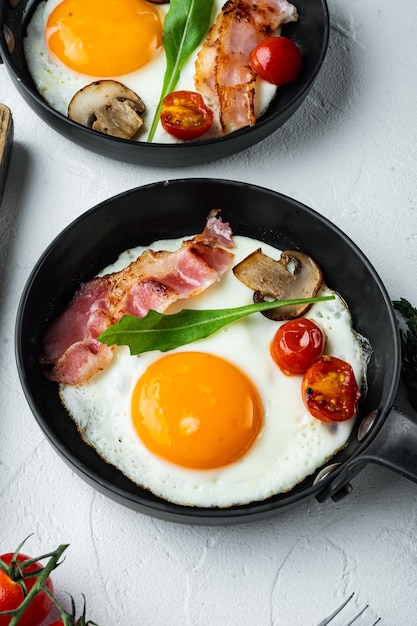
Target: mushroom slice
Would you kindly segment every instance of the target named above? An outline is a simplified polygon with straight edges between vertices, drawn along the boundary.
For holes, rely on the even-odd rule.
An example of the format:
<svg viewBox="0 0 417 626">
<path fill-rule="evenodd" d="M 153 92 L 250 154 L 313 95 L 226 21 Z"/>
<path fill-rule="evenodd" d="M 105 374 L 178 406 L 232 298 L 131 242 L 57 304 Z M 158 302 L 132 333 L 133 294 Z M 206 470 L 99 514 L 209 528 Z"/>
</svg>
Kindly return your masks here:
<svg viewBox="0 0 417 626">
<path fill-rule="evenodd" d="M 124 139 L 130 139 L 136 134 L 143 124 L 143 119 L 141 115 L 145 110 L 144 103 L 138 95 L 119 82 L 111 80 L 100 80 L 89 84 L 77 92 L 69 103 L 68 112 L 68 117 L 74 121 L 99 132 Z"/>
<path fill-rule="evenodd" d="M 263 253 L 260 248 L 252 253 L 233 268 L 234 275 L 243 283 L 254 291 L 254 301 L 275 300 L 310 298 L 316 296 L 323 282 L 322 272 L 318 265 L 306 254 L 298 251 L 290 250 L 283 251 L 279 260 L 275 260 Z M 304 315 L 312 305 L 308 303 L 283 307 L 263 312 L 265 316 L 276 321 L 288 320 Z"/>
</svg>

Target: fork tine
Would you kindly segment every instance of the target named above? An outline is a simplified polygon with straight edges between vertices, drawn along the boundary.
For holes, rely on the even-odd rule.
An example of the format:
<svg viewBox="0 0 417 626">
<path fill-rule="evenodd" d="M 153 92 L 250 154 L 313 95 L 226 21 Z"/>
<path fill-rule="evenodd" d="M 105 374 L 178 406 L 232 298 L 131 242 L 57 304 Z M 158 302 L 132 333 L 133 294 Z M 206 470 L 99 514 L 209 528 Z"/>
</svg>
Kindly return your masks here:
<svg viewBox="0 0 417 626">
<path fill-rule="evenodd" d="M 339 614 L 341 610 L 345 607 L 352 598 L 354 595 L 354 593 L 352 593 L 337 609 L 318 624 L 317 626 L 326 626 L 332 621 L 335 616 Z"/>
<path fill-rule="evenodd" d="M 346 626 L 350 626 L 365 612 L 368 607 L 368 605 L 366 605 L 357 615 L 352 618 L 351 618 L 349 622 L 347 622 Z"/>
</svg>

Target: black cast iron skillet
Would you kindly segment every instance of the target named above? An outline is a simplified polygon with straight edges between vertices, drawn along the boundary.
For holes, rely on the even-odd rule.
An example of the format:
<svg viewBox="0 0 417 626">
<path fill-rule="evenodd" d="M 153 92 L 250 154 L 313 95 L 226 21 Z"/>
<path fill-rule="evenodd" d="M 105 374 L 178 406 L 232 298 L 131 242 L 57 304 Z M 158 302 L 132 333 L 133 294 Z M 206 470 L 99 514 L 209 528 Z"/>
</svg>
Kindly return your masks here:
<svg viewBox="0 0 417 626">
<path fill-rule="evenodd" d="M 410 411 L 410 418 L 392 408 L 396 397 L 400 368 L 400 346 L 398 329 L 391 302 L 379 277 L 362 252 L 334 225 L 312 210 L 278 193 L 244 183 L 210 179 L 190 179 L 160 182 L 132 190 L 105 201 L 78 218 L 55 239 L 39 260 L 25 287 L 18 311 L 16 327 L 16 350 L 18 367 L 24 392 L 37 421 L 56 450 L 75 472 L 107 496 L 140 512 L 171 521 L 198 524 L 226 524 L 263 518 L 313 496 L 321 500 L 340 497 L 348 491 L 350 479 L 368 462 L 379 462 L 417 481 L 417 416 Z M 42 338 L 47 325 L 67 303 L 80 283 L 89 279 L 129 247 L 148 244 L 156 239 L 194 234 L 200 231 L 211 208 L 221 208 L 223 219 L 229 221 L 235 233 L 257 238 L 282 249 L 300 249 L 313 257 L 322 268 L 326 282 L 346 299 L 351 311 L 355 328 L 371 342 L 373 354 L 368 370 L 368 393 L 360 403 L 357 425 L 347 447 L 333 458 L 330 465 L 305 480 L 289 493 L 278 495 L 262 502 L 222 509 L 184 507 L 166 502 L 134 485 L 117 470 L 100 459 L 93 449 L 84 443 L 59 400 L 56 385 L 46 380 L 38 359 Z"/>
<path fill-rule="evenodd" d="M 285 26 L 282 34 L 294 40 L 300 48 L 303 55 L 303 71 L 296 83 L 279 89 L 277 96 L 266 113 L 254 127 L 243 129 L 219 139 L 172 145 L 128 141 L 101 134 L 79 125 L 53 110 L 38 93 L 26 65 L 22 43 L 26 33 L 26 29 L 34 10 L 41 0 L 1 0 L 0 5 L 0 53 L 15 86 L 27 103 L 43 121 L 67 138 L 88 149 L 114 159 L 145 165 L 175 167 L 192 165 L 219 159 L 240 152 L 267 137 L 286 122 L 300 106 L 309 92 L 325 58 L 329 35 L 329 18 L 326 0 L 294 0 L 300 15 L 298 23 Z"/>
</svg>

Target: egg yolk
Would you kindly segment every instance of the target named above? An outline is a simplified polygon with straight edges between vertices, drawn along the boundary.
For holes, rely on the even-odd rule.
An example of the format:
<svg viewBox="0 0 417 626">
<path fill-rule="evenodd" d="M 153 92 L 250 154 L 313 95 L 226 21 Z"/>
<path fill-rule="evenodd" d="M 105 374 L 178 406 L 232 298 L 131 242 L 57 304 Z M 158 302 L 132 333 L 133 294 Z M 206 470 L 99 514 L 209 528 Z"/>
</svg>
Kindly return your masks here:
<svg viewBox="0 0 417 626">
<path fill-rule="evenodd" d="M 114 77 L 131 72 L 143 66 L 151 60 L 158 51 L 162 42 L 162 26 L 158 9 L 146 0 L 64 0 L 50 13 L 45 30 L 45 39 L 50 52 L 66 66 L 80 73 L 98 77 Z"/>
<path fill-rule="evenodd" d="M 145 446 L 158 456 L 183 467 L 197 469 L 212 469 L 232 463 L 245 454 L 253 443 L 261 429 L 263 420 L 261 400 L 251 381 L 237 368 L 227 361 L 214 355 L 196 352 L 181 352 L 167 355 L 150 365 L 137 382 L 132 397 L 132 416 L 134 427 Z"/>
</svg>

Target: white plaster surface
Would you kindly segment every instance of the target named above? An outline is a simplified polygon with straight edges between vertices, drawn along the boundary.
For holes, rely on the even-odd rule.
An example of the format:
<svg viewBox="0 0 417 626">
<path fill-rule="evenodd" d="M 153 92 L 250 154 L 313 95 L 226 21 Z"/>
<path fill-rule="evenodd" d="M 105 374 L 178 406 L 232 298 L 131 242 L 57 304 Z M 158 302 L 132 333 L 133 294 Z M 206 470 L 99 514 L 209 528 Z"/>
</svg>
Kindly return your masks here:
<svg viewBox="0 0 417 626">
<path fill-rule="evenodd" d="M 417 625 L 417 485 L 381 467 L 368 467 L 353 480 L 353 492 L 339 503 L 310 501 L 266 521 L 226 527 L 193 527 L 163 522 L 128 510 L 92 490 L 63 463 L 42 434 L 24 398 L 16 370 L 14 354 L 14 326 L 19 297 L 33 265 L 51 240 L 76 217 L 106 198 L 144 183 L 185 176 L 217 177 L 252 182 L 296 198 L 332 220 L 356 242 L 377 269 L 393 300 L 402 296 L 417 304 L 417 106 L 417 70 L 415 4 L 412 0 L 328 0 L 331 17 L 330 45 L 325 63 L 310 95 L 292 119 L 270 139 L 237 156 L 207 165 L 178 170 L 138 167 L 91 154 L 61 137 L 38 119 L 14 89 L 4 66 L 0 66 L 0 100 L 13 110 L 15 137 L 6 189 L 0 212 L 0 408 L 0 553 L 14 549 L 31 532 L 26 550 L 36 555 L 69 542 L 65 561 L 53 575 L 58 596 L 68 607 L 68 592 L 80 606 L 85 593 L 89 617 L 102 626 L 313 626 L 352 592 L 356 593 L 346 617 L 364 604 L 370 607 L 354 625 L 370 626 L 379 615 L 384 626 Z"/>
</svg>

